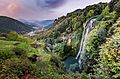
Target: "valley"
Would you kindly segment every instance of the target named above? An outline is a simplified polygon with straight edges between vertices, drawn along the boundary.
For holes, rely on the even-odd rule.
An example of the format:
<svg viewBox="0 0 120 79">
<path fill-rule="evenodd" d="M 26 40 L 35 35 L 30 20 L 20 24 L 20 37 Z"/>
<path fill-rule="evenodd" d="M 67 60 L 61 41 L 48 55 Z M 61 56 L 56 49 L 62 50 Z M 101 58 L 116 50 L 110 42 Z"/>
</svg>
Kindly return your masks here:
<svg viewBox="0 0 120 79">
<path fill-rule="evenodd" d="M 82 9 L 78 9 L 66 15 L 62 16 L 57 19 L 53 20 L 33 21 L 29 21 L 21 19 L 22 20 L 16 20 L 8 17 L 2 16 L 0 16 L 0 79 L 119 79 L 120 77 L 120 0 L 112 0 L 108 3 L 100 3 L 92 5 L 90 5 Z M 33 28 L 37 26 L 37 29 Z"/>
</svg>

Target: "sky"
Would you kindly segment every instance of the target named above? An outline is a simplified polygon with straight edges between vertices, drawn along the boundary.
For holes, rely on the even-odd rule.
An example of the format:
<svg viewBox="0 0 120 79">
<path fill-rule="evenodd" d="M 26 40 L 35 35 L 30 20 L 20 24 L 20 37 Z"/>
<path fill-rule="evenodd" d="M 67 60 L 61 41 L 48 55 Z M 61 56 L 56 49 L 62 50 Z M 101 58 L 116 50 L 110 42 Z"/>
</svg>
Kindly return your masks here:
<svg viewBox="0 0 120 79">
<path fill-rule="evenodd" d="M 55 19 L 59 17 L 67 14 L 68 13 L 73 11 L 77 9 L 81 9 L 84 8 L 89 5 L 96 4 L 100 2 L 110 2 L 110 0 L 0 0 L 0 16 L 7 16 L 12 17 L 16 19 L 34 20 L 42 20 Z"/>
</svg>

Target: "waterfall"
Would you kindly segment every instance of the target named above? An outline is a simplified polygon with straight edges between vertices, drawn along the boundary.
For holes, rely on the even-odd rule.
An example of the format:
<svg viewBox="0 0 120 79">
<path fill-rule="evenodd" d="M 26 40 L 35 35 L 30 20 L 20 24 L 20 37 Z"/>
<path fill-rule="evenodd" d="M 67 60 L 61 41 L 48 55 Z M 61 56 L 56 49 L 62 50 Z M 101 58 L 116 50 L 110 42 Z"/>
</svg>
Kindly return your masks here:
<svg viewBox="0 0 120 79">
<path fill-rule="evenodd" d="M 83 61 L 82 60 L 84 59 L 85 51 L 85 46 L 87 38 L 87 37 L 89 33 L 93 28 L 93 24 L 96 19 L 91 19 L 87 24 L 85 28 L 84 26 L 84 31 L 83 32 L 81 42 L 79 51 L 76 57 L 76 59 L 80 59 L 78 61 L 80 69 L 81 69 Z"/>
<path fill-rule="evenodd" d="M 82 36 L 81 42 L 78 54 L 77 54 L 76 58 L 77 60 L 80 55 L 83 45 L 84 38 L 85 28 L 84 29 Z"/>
</svg>

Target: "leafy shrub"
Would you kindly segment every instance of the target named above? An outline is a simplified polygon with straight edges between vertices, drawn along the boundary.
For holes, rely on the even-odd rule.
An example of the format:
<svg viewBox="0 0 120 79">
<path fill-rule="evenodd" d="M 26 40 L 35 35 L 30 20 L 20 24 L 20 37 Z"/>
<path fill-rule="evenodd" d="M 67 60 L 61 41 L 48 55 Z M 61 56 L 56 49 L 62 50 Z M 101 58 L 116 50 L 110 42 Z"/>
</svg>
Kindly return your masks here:
<svg viewBox="0 0 120 79">
<path fill-rule="evenodd" d="M 86 47 L 86 58 L 87 56 L 86 60 L 87 59 L 85 64 L 84 67 L 85 71 L 88 73 L 94 73 L 94 69 L 93 71 L 94 68 L 94 64 L 95 65 L 98 63 L 99 55 L 100 48 L 99 47 L 101 44 L 105 42 L 109 29 L 111 26 L 111 22 L 100 22 L 102 23 L 98 22 L 101 24 L 99 25 L 92 31 L 88 37 Z"/>
<path fill-rule="evenodd" d="M 7 40 L 13 41 L 17 41 L 29 43 L 33 42 L 33 40 L 31 39 L 18 34 L 15 32 L 10 32 L 7 37 L 9 39 Z"/>
<path fill-rule="evenodd" d="M 87 18 L 90 18 L 94 16 L 94 10 L 90 10 L 87 15 Z"/>
<path fill-rule="evenodd" d="M 57 73 L 63 74 L 64 72 L 64 66 L 62 62 L 61 63 L 61 58 L 56 56 L 52 56 L 50 60 L 50 61 L 53 66 L 53 69 L 55 69 L 55 72 L 57 68 Z"/>
<path fill-rule="evenodd" d="M 35 72 L 33 71 L 37 69 L 35 68 L 34 67 L 30 62 L 26 60 L 13 59 L 9 59 L 2 62 L 2 68 L 0 73 L 0 77 L 3 79 L 9 77 L 11 79 L 15 79 L 15 78 L 19 79 L 20 78 L 26 74 L 34 75 Z"/>
<path fill-rule="evenodd" d="M 36 53 L 39 52 L 37 51 L 38 50 L 30 46 L 32 46 L 26 43 L 21 43 L 17 45 L 17 48 L 21 51 L 21 50 L 24 50 L 24 52 L 23 52 L 25 56 L 25 53 L 24 52 L 26 52 L 27 56 L 29 56 Z M 16 50 L 16 51 L 18 51 Z M 21 53 L 22 53 L 22 52 Z"/>
<path fill-rule="evenodd" d="M 111 13 L 114 9 L 114 5 L 120 0 L 111 0 L 109 4 L 108 5 L 110 9 L 110 11 Z"/>
<path fill-rule="evenodd" d="M 0 49 L 0 59 L 4 59 L 3 60 L 15 57 L 15 53 L 7 49 L 8 50 L 1 51 Z"/>
<path fill-rule="evenodd" d="M 23 49 L 16 47 L 14 49 L 13 47 L 13 52 L 15 52 L 16 56 L 19 57 L 27 57 L 27 52 Z"/>
<path fill-rule="evenodd" d="M 15 32 L 11 32 L 9 33 L 7 38 L 12 41 L 16 41 L 18 37 L 18 34 Z"/>
<path fill-rule="evenodd" d="M 62 57 L 64 55 L 65 43 L 63 42 L 64 43 L 59 43 L 54 45 L 54 52 L 60 54 Z"/>
<path fill-rule="evenodd" d="M 119 1 L 115 4 L 114 9 L 118 14 L 119 16 L 120 12 L 120 1 Z"/>
<path fill-rule="evenodd" d="M 110 14 L 109 11 L 110 10 L 108 6 L 103 10 L 103 12 L 98 16 L 97 20 L 99 20 L 99 21 L 103 19 L 104 17 L 105 19 L 105 16 Z M 109 17 L 109 16 L 108 15 L 108 17 Z"/>
</svg>

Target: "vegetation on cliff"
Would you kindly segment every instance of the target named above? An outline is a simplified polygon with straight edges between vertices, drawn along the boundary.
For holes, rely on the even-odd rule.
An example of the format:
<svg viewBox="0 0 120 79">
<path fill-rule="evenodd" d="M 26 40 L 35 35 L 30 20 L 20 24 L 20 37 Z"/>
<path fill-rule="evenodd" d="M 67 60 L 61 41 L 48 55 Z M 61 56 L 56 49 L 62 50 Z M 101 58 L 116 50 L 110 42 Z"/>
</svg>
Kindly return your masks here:
<svg viewBox="0 0 120 79">
<path fill-rule="evenodd" d="M 25 37 L 21 35 L 19 35 L 15 32 L 11 32 L 8 34 L 0 34 L 0 79 L 27 79 L 25 78 L 32 79 L 119 79 L 120 77 L 120 24 L 120 0 L 112 0 L 109 4 L 105 3 L 101 3 L 89 6 L 83 9 L 79 9 L 73 12 L 59 18 L 54 21 L 54 26 L 47 30 L 39 34 L 34 38 Z M 72 56 L 76 56 L 78 52 L 81 38 L 82 38 L 82 34 L 84 29 L 88 22 L 91 18 L 96 18 L 96 20 L 93 24 L 94 28 L 89 34 L 87 38 L 87 42 L 85 46 L 85 61 L 81 70 L 78 72 L 73 73 L 67 72 L 64 66 L 63 62 L 67 57 Z M 71 66 L 74 67 L 74 65 Z"/>
</svg>

